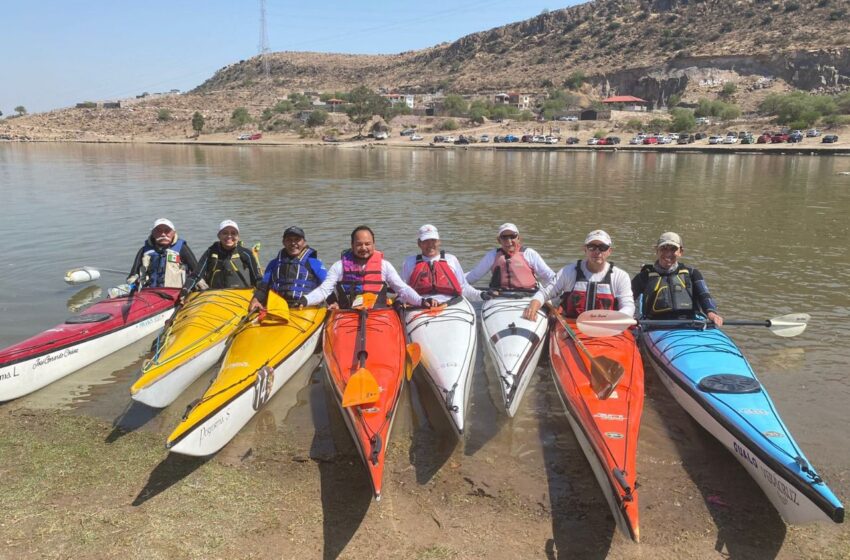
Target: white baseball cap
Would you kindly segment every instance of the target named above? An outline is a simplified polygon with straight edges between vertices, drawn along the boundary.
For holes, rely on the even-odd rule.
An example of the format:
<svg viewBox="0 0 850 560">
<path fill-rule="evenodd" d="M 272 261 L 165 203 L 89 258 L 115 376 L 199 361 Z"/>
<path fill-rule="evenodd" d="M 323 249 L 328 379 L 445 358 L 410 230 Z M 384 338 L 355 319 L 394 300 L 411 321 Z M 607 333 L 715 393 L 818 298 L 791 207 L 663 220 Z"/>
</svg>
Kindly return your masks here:
<svg viewBox="0 0 850 560">
<path fill-rule="evenodd" d="M 175 230 L 176 229 L 171 221 L 165 218 L 160 218 L 155 221 L 153 225 L 152 230 L 156 229 L 159 225 L 164 225 L 171 229 L 171 230 Z"/>
<path fill-rule="evenodd" d="M 600 242 L 610 247 L 612 244 L 611 237 L 603 230 L 592 230 L 587 236 L 584 242 L 585 246 L 586 245 L 594 241 Z"/>
<path fill-rule="evenodd" d="M 237 233 L 239 232 L 239 228 L 236 222 L 228 219 L 223 221 L 219 224 L 218 231 L 219 232 L 220 232 L 227 227 L 231 227 L 235 229 Z"/>
<path fill-rule="evenodd" d="M 504 223 L 499 227 L 498 231 L 498 235 L 501 235 L 503 232 L 508 231 L 519 234 L 518 228 L 515 224 L 511 223 Z"/>
<path fill-rule="evenodd" d="M 680 235 L 674 232 L 666 232 L 661 234 L 656 244 L 656 247 L 661 247 L 667 245 L 672 245 L 678 248 L 682 248 L 683 243 Z"/>
<path fill-rule="evenodd" d="M 418 235 L 418 240 L 421 241 L 433 239 L 438 240 L 440 239 L 438 231 L 436 227 L 430 224 L 425 224 L 419 228 Z"/>
</svg>

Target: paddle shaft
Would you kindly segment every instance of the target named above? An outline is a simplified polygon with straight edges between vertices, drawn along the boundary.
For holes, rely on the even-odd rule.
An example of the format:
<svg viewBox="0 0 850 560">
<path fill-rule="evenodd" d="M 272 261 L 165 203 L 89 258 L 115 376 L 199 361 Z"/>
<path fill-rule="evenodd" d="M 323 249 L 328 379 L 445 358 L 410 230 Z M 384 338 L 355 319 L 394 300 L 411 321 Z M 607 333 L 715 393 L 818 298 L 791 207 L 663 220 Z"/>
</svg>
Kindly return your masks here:
<svg viewBox="0 0 850 560">
<path fill-rule="evenodd" d="M 359 320 L 358 324 L 357 343 L 357 349 L 356 349 L 359 368 L 364 368 L 367 356 L 366 345 L 366 325 L 368 317 L 368 310 L 362 308 L 358 313 Z"/>
</svg>

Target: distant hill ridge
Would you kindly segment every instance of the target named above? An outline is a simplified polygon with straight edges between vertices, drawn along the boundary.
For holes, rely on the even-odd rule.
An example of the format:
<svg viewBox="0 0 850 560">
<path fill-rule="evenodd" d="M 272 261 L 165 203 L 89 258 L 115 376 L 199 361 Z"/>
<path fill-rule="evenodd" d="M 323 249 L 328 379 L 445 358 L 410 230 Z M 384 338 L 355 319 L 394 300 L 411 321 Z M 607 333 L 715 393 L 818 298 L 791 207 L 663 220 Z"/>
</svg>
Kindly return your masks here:
<svg viewBox="0 0 850 560">
<path fill-rule="evenodd" d="M 349 89 L 359 84 L 414 92 L 441 89 L 465 93 L 510 89 L 539 90 L 552 85 L 559 86 L 576 70 L 585 73 L 600 93 L 631 93 L 662 104 L 670 94 L 680 94 L 687 87 L 721 82 L 732 74 L 746 78 L 778 78 L 796 89 L 834 91 L 850 87 L 850 4 L 845 0 L 600 0 L 546 13 L 527 20 L 464 36 L 453 43 L 392 55 L 359 55 L 283 52 L 268 55 L 275 87 L 287 90 Z M 261 74 L 261 60 L 257 57 L 224 67 L 193 91 L 199 93 L 255 87 Z"/>
</svg>

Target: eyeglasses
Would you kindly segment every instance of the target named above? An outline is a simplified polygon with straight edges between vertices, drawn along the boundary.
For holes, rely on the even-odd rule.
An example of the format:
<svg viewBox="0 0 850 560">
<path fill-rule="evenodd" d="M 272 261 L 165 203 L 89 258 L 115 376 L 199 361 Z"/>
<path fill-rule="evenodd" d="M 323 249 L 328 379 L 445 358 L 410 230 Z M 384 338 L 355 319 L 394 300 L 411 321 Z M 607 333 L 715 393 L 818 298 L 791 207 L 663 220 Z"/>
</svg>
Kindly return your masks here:
<svg viewBox="0 0 850 560">
<path fill-rule="evenodd" d="M 498 237 L 502 240 L 513 240 L 518 238 L 518 234 L 514 233 L 515 234 L 503 234 Z"/>
<path fill-rule="evenodd" d="M 611 247 L 607 245 L 595 244 L 589 244 L 585 246 L 588 251 L 605 252 Z"/>
</svg>

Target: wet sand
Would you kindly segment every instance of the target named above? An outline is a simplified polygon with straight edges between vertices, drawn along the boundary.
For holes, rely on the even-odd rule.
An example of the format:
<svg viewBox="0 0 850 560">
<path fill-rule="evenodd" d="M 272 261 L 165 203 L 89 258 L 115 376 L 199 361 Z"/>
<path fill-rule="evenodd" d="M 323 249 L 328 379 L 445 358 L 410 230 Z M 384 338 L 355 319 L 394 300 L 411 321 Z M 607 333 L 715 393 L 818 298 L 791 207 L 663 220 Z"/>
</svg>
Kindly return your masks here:
<svg viewBox="0 0 850 560">
<path fill-rule="evenodd" d="M 418 371 L 405 393 L 390 443 L 383 500 L 374 503 L 367 475 L 324 380 L 317 357 L 297 374 L 226 448 L 211 458 L 197 459 L 167 454 L 163 442 L 191 399 L 200 395 L 213 372 L 208 372 L 174 404 L 161 412 L 130 402 L 129 389 L 151 340 L 145 340 L 25 398 L 0 405 L 0 474 L 3 480 L 0 558 L 369 558 L 393 556 L 407 558 L 846 558 L 850 553 L 850 532 L 845 525 L 786 526 L 744 469 L 679 407 L 650 370 L 646 376 L 647 393 L 638 458 L 642 544 L 635 544 L 617 532 L 606 502 L 571 431 L 551 381 L 548 365 L 539 367 L 516 417 L 509 420 L 497 405 L 500 397 L 489 361 L 479 352 L 471 403 L 471 425 L 463 443 L 455 439 L 442 410 Z M 817 465 L 838 496 L 846 498 L 850 484 L 846 465 Z"/>
</svg>

